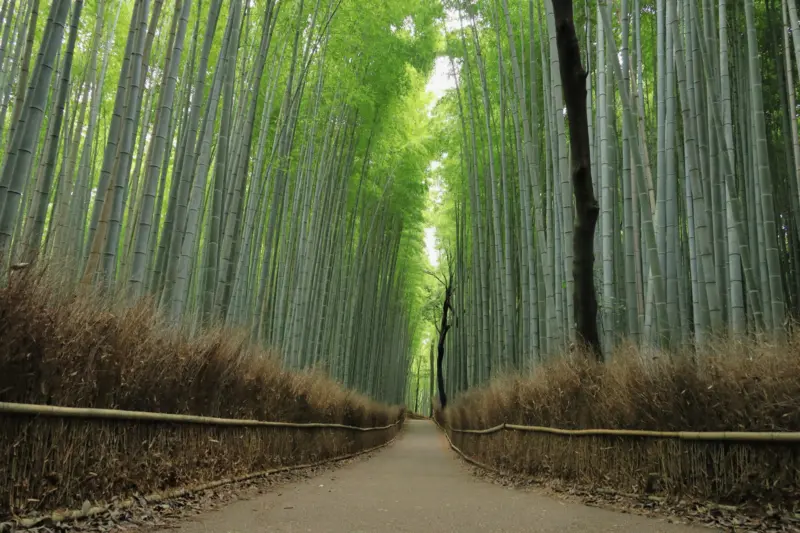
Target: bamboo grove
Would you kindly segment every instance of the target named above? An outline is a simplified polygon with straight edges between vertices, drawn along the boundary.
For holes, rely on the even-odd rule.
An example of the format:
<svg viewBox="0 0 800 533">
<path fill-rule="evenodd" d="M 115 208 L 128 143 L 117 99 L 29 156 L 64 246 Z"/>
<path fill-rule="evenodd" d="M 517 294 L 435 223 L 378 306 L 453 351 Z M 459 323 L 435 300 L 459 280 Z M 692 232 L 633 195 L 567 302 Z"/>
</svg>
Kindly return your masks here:
<svg viewBox="0 0 800 533">
<path fill-rule="evenodd" d="M 800 307 L 800 159 L 796 79 L 800 74 L 800 24 L 796 0 L 578 0 L 573 2 L 587 79 L 592 174 L 601 212 L 595 237 L 595 280 L 598 290 L 600 335 L 606 358 L 622 342 L 669 349 L 705 345 L 722 336 L 747 336 L 780 341 Z M 468 0 L 447 2 L 448 26 L 446 52 L 455 87 L 438 104 L 435 112 L 444 199 L 437 207 L 441 246 L 453 249 L 455 327 L 448 337 L 448 393 L 461 391 L 509 370 L 529 368 L 570 349 L 575 339 L 572 321 L 574 203 L 569 156 L 569 129 L 562 91 L 552 0 Z"/>
<path fill-rule="evenodd" d="M 440 39 L 441 4 L 433 0 L 376 1 L 317 0 L 2 0 L 0 7 L 0 124 L 3 148 L 0 181 L 0 253 L 7 264 L 45 260 L 72 281 L 106 289 L 131 299 L 149 296 L 168 320 L 192 329 L 221 325 L 247 330 L 253 340 L 278 349 L 288 367 L 322 367 L 347 386 L 386 401 L 402 402 L 419 327 L 422 213 L 426 202 L 425 182 L 430 150 L 424 88 Z"/>
</svg>

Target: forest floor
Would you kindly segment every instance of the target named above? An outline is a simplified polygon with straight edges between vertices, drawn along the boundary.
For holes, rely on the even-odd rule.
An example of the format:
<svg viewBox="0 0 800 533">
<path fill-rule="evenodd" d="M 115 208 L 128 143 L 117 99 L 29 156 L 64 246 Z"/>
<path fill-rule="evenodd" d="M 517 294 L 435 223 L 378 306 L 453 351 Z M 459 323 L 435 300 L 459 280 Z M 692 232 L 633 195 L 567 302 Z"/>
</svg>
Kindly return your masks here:
<svg viewBox="0 0 800 533">
<path fill-rule="evenodd" d="M 431 421 L 409 420 L 402 435 L 394 444 L 375 454 L 367 461 L 355 461 L 341 468 L 287 484 L 250 498 L 241 498 L 211 512 L 205 512 L 152 530 L 161 532 L 176 531 L 183 533 L 217 532 L 224 533 L 265 532 L 421 532 L 613 532 L 683 533 L 711 531 L 707 528 L 676 523 L 677 519 L 655 518 L 592 507 L 535 489 L 519 490 L 478 479 L 450 448 L 445 438 Z"/>
</svg>

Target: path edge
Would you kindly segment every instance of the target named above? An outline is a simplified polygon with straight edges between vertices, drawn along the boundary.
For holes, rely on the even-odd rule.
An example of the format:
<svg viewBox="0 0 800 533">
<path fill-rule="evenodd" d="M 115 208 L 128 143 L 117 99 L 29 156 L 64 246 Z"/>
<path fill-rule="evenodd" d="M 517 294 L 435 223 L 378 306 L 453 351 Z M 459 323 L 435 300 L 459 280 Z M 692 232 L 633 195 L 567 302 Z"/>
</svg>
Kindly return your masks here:
<svg viewBox="0 0 800 533">
<path fill-rule="evenodd" d="M 497 475 L 508 475 L 508 473 L 474 459 L 466 454 L 452 442 L 446 429 L 438 423 L 435 417 L 431 417 L 431 419 L 442 432 L 446 438 L 450 447 L 464 460 L 469 463 L 480 468 L 484 469 Z"/>
</svg>

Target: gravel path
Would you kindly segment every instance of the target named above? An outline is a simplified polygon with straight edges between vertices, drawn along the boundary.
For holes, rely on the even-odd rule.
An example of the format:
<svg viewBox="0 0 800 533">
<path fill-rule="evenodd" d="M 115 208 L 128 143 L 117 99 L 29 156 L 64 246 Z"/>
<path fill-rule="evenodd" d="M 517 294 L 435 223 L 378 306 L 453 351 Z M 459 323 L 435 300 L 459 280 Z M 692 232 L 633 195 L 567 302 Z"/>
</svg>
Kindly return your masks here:
<svg viewBox="0 0 800 533">
<path fill-rule="evenodd" d="M 234 502 L 220 510 L 201 515 L 181 525 L 177 530 L 182 533 L 217 532 L 221 533 L 298 532 L 328 533 L 457 532 L 461 533 L 484 532 L 582 533 L 587 532 L 696 533 L 712 531 L 704 528 L 672 524 L 649 518 L 625 514 L 558 500 L 535 492 L 515 490 L 482 481 L 470 475 L 432 422 L 409 420 L 401 437 L 395 443 L 372 458 L 304 481 L 280 487 L 254 499 Z"/>
</svg>

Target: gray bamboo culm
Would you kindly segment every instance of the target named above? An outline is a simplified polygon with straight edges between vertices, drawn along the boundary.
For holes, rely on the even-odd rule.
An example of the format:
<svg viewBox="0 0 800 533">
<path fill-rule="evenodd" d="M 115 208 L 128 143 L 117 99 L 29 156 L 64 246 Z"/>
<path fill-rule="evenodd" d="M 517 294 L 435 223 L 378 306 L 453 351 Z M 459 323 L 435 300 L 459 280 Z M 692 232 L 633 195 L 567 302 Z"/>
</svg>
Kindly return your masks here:
<svg viewBox="0 0 800 533">
<path fill-rule="evenodd" d="M 364 428 L 334 423 L 297 423 L 223 418 L 148 412 L 105 409 L 60 407 L 56 406 L 0 402 L 0 414 L 39 416 L 62 418 L 75 418 L 105 420 L 126 420 L 224 426 L 253 427 L 252 426 L 303 429 L 336 429 L 365 432 L 387 430 L 399 424 L 402 418 L 390 425 Z"/>
<path fill-rule="evenodd" d="M 800 443 L 800 432 L 752 432 L 730 431 L 709 432 L 687 431 L 663 431 L 641 430 L 607 429 L 565 429 L 537 426 L 528 426 L 504 423 L 490 428 L 473 430 L 467 429 L 446 428 L 450 432 L 483 435 L 491 434 L 506 430 L 526 432 L 545 433 L 569 436 L 608 436 L 673 439 L 693 441 L 719 441 Z"/>
</svg>

